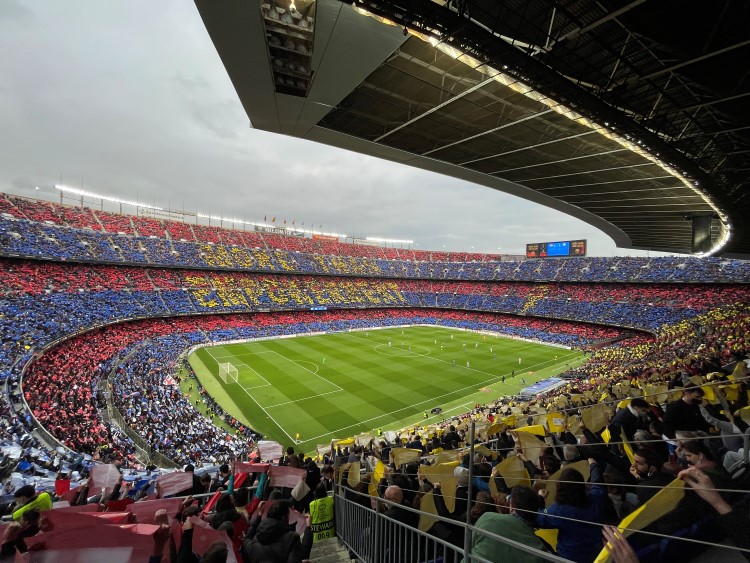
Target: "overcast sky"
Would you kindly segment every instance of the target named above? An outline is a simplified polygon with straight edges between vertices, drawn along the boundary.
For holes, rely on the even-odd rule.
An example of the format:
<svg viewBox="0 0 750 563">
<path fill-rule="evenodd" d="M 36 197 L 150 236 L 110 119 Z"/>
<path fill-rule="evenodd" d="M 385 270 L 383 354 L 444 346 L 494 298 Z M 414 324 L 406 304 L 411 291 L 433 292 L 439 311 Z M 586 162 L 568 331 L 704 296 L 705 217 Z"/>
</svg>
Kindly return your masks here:
<svg viewBox="0 0 750 563">
<path fill-rule="evenodd" d="M 341 150 L 252 129 L 192 1 L 184 0 L 83 1 L 79 0 L 0 0 L 0 189 L 8 193 L 33 196 L 40 185 L 39 197 L 56 198 L 52 185 L 60 182 L 98 193 L 187 210 L 260 220 L 265 216 L 319 226 L 341 233 L 414 240 L 419 248 L 514 253 L 523 253 L 525 243 L 588 238 L 590 255 L 643 254 L 616 248 L 611 239 L 590 225 L 563 214 L 484 187 Z"/>
</svg>

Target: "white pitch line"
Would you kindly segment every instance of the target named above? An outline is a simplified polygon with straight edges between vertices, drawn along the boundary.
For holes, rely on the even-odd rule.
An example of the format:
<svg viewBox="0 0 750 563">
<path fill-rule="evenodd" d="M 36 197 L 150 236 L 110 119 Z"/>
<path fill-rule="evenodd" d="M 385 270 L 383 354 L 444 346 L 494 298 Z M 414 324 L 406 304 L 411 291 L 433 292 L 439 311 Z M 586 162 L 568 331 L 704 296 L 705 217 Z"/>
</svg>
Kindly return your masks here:
<svg viewBox="0 0 750 563">
<path fill-rule="evenodd" d="M 495 382 L 503 376 L 496 376 L 486 381 L 478 382 L 426 400 L 421 402 L 404 407 L 387 413 L 383 413 L 375 417 L 361 421 L 315 437 L 306 439 L 305 442 L 313 441 L 326 436 L 334 435 L 350 428 L 375 420 L 392 415 L 399 412 L 427 403 L 432 402 L 443 397 L 476 387 L 478 385 L 486 386 L 488 384 Z M 534 368 L 550 362 L 550 360 L 526 367 L 526 369 Z M 564 358 L 576 353 L 573 352 L 562 357 Z M 481 373 L 486 373 L 479 370 L 472 370 Z"/>
<path fill-rule="evenodd" d="M 246 391 L 250 389 L 255 389 L 259 388 L 272 386 L 270 382 L 266 379 L 250 365 L 243 362 L 237 362 L 236 366 L 243 366 L 254 372 L 257 376 L 265 382 L 265 384 L 246 387 L 242 385 L 237 381 L 238 385 Z M 210 350 L 207 350 L 208 354 L 218 363 L 219 363 L 218 359 L 212 354 Z M 238 357 L 234 355 L 230 355 L 227 359 L 230 357 Z"/>
<path fill-rule="evenodd" d="M 319 367 L 317 363 L 311 361 L 303 360 L 298 360 L 295 362 L 299 364 L 303 363 L 312 364 L 315 368 L 315 372 L 313 373 L 317 374 L 319 370 Z"/>
<path fill-rule="evenodd" d="M 222 357 L 217 359 L 217 357 L 212 354 L 210 347 L 206 347 L 205 349 L 211 358 L 218 363 L 220 363 L 220 359 L 225 359 Z"/>
<path fill-rule="evenodd" d="M 321 397 L 327 395 L 342 392 L 342 390 L 336 390 L 324 393 L 310 396 L 296 400 L 292 400 L 272 405 L 265 407 L 268 409 L 290 404 L 304 401 Z"/>
<path fill-rule="evenodd" d="M 258 385 L 245 388 L 244 386 L 241 386 L 247 390 L 248 389 L 253 389 L 270 386 L 272 387 L 272 384 L 266 379 L 256 370 L 248 364 L 243 363 L 241 364 L 248 368 L 252 371 L 261 379 L 267 383 L 264 385 Z"/>
<path fill-rule="evenodd" d="M 459 368 L 469 370 L 481 374 L 501 379 L 502 375 L 498 376 L 488 372 L 474 368 L 466 367 L 464 363 L 456 361 L 455 366 Z M 408 352 L 412 355 L 430 359 L 439 362 L 452 365 L 454 363 L 426 354 L 420 354 L 416 352 Z M 528 367 L 524 367 L 523 370 L 524 371 L 551 361 L 550 359 L 545 362 L 542 362 Z M 378 344 L 372 347 L 376 353 L 380 354 L 380 352 L 375 348 L 383 345 L 382 344 Z M 350 333 L 351 336 L 365 340 L 369 339 Z M 473 359 L 473 356 L 463 356 L 469 359 Z M 400 356 L 394 355 L 390 357 L 407 357 L 405 356 Z M 421 346 L 429 350 L 431 350 L 427 346 Z M 575 354 L 571 353 L 562 357 L 564 357 Z"/>
<path fill-rule="evenodd" d="M 296 440 L 290 436 L 286 431 L 268 412 L 265 407 L 262 406 L 244 387 L 240 386 L 256 405 L 263 410 L 266 415 L 294 444 Z"/>
<path fill-rule="evenodd" d="M 441 414 L 451 412 L 457 410 L 465 410 L 467 406 L 468 407 L 474 406 L 474 404 L 472 403 L 468 403 L 466 404 L 460 405 L 456 407 L 442 411 L 441 410 Z"/>
<path fill-rule="evenodd" d="M 275 351 L 272 352 L 277 355 L 283 359 L 287 361 L 292 363 L 302 369 L 324 381 L 330 385 L 336 387 L 338 391 L 344 391 L 341 387 L 331 382 L 317 373 L 310 370 L 301 365 L 297 362 L 288 358 L 282 354 Z M 313 363 L 312 361 L 308 363 Z"/>
<path fill-rule="evenodd" d="M 294 444 L 295 439 L 290 436 L 286 431 L 268 412 L 265 407 L 260 404 L 246 388 L 241 385 L 239 386 L 250 398 L 266 415 Z M 268 386 L 272 386 L 267 380 L 251 367 L 247 366 L 258 375 L 262 379 L 267 382 Z M 208 350 L 209 355 L 216 361 L 216 358 L 211 354 L 210 350 Z M 255 387 L 251 387 L 252 389 L 257 388 Z M 264 386 L 257 386 L 260 387 L 266 387 Z"/>
</svg>

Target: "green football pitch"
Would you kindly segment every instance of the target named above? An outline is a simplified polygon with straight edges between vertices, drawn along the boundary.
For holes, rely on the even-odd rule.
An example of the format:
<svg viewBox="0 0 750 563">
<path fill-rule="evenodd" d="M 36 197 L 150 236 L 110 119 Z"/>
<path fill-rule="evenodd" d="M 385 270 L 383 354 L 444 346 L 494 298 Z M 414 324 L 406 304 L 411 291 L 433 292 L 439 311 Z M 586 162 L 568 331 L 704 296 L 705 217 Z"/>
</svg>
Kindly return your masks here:
<svg viewBox="0 0 750 563">
<path fill-rule="evenodd" d="M 292 445 L 299 433 L 299 448 L 309 453 L 334 438 L 343 439 L 364 432 L 394 430 L 417 424 L 430 424 L 471 409 L 475 403 L 488 403 L 504 395 L 515 395 L 521 388 L 580 364 L 584 360 L 582 352 L 494 336 L 439 327 L 417 326 L 277 339 L 207 347 L 196 350 L 188 359 L 201 383 L 227 412 L 264 435 L 285 445 Z M 218 376 L 220 363 L 230 363 L 237 368 L 237 380 L 226 383 Z M 435 407 L 442 407 L 442 414 L 428 414 Z"/>
</svg>

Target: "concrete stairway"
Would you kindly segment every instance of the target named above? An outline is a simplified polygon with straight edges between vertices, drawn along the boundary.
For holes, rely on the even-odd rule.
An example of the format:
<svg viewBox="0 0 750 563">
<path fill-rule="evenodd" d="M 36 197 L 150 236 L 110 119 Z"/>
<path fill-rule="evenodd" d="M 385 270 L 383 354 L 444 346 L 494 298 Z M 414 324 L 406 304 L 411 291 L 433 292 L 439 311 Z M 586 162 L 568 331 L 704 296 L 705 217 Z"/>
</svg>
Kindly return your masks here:
<svg viewBox="0 0 750 563">
<path fill-rule="evenodd" d="M 310 560 L 314 563 L 326 563 L 347 562 L 351 561 L 349 556 L 348 549 L 339 542 L 338 538 L 333 538 L 313 543 L 313 545 L 310 556 Z"/>
</svg>

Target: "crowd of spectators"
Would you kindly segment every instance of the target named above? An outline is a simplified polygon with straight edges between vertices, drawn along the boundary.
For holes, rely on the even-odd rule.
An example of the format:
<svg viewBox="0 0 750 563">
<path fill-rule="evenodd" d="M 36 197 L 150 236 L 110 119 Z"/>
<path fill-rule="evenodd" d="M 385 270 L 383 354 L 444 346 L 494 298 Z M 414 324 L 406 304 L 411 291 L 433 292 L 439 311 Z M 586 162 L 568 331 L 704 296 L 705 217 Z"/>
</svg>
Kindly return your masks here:
<svg viewBox="0 0 750 563">
<path fill-rule="evenodd" d="M 132 451 L 126 440 L 104 422 L 99 412 L 106 406 L 95 384 L 109 362 L 117 361 L 117 353 L 122 345 L 121 340 L 127 342 L 127 332 L 115 325 L 114 336 L 118 339 L 72 338 L 70 346 L 60 346 L 49 351 L 36 361 L 27 372 L 24 382 L 24 397 L 34 417 L 64 445 L 75 451 L 92 455 L 96 459 L 119 463 L 133 462 Z"/>
<path fill-rule="evenodd" d="M 0 371 L 6 377 L 13 365 L 21 365 L 36 349 L 66 335 L 95 326 L 132 318 L 204 313 L 280 310 L 308 310 L 312 307 L 342 308 L 357 307 L 421 307 L 495 312 L 618 325 L 651 330 L 729 303 L 750 301 L 748 286 L 735 285 L 664 284 L 644 286 L 621 284 L 550 284 L 469 282 L 281 275 L 99 265 L 86 265 L 2 258 L 0 272 Z"/>
<path fill-rule="evenodd" d="M 124 263 L 144 265 L 282 272 L 391 277 L 399 278 L 510 281 L 685 283 L 728 283 L 750 278 L 750 267 L 746 261 L 717 258 L 663 257 L 655 258 L 606 258 L 584 257 L 519 261 L 505 261 L 496 256 L 459 253 L 436 253 L 379 248 L 381 256 L 373 256 L 375 247 L 330 241 L 324 245 L 316 239 L 246 232 L 171 222 L 166 222 L 162 235 L 149 234 L 163 230 L 155 226 L 156 220 L 120 216 L 108 222 L 109 230 L 97 219 L 99 229 L 74 227 L 51 220 L 14 219 L 7 211 L 0 214 L 0 246 L 4 255 L 68 260 Z M 146 221 L 141 233 L 139 221 Z"/>
<path fill-rule="evenodd" d="M 453 534 L 450 525 L 429 518 L 434 513 L 465 523 L 467 511 L 478 528 L 557 554 L 575 562 L 591 563 L 609 539 L 617 562 L 687 561 L 713 544 L 712 558 L 734 562 L 735 547 L 747 548 L 747 539 L 740 530 L 748 521 L 750 486 L 741 436 L 748 430 L 747 353 L 750 348 L 750 306 L 742 304 L 663 328 L 652 343 L 632 341 L 627 345 L 595 353 L 593 363 L 571 372 L 568 385 L 527 401 L 506 397 L 435 425 L 410 427 L 384 441 L 363 443 L 347 461 L 361 461 L 368 470 L 365 482 L 383 474 L 378 460 L 387 465 L 377 491 L 388 502 L 386 517 L 395 504 L 420 508 L 428 514 L 414 516 L 409 524 L 463 548 L 463 534 Z M 501 555 L 516 561 L 529 556 L 475 533 L 471 552 L 498 561 Z M 445 451 L 458 448 L 464 460 L 445 481 L 457 480 L 448 491 L 430 475 L 439 470 L 433 464 L 450 459 Z M 468 427 L 474 421 L 480 429 L 473 468 L 472 497 L 468 498 L 468 462 Z M 424 466 L 395 464 L 394 449 L 405 445 L 422 451 Z M 542 528 L 557 529 L 557 536 L 543 536 L 552 546 L 541 543 L 532 531 Z M 455 510 L 446 509 L 443 495 L 455 498 Z M 638 519 L 619 524 L 637 509 L 641 511 Z M 516 514 L 515 526 L 497 514 Z M 392 519 L 405 523 L 400 507 Z M 671 490 L 650 502 L 665 486 Z M 346 494 L 357 500 L 357 489 Z M 531 433 L 517 431 L 527 425 Z M 669 484 L 681 480 L 683 487 Z M 620 526 L 624 532 L 606 526 Z"/>
<path fill-rule="evenodd" d="M 104 416 L 107 397 L 99 383 L 112 377 L 111 399 L 128 425 L 156 451 L 177 462 L 216 463 L 247 453 L 259 435 L 226 413 L 204 392 L 197 403 L 179 391 L 174 373 L 183 353 L 193 345 L 239 339 L 412 324 L 436 324 L 595 350 L 586 364 L 565 373 L 566 385 L 530 400 L 504 397 L 426 429 L 407 439 L 426 453 L 452 449 L 466 439 L 467 423 L 473 420 L 487 424 L 508 423 L 492 441 L 493 454 L 476 461 L 495 466 L 503 459 L 519 454 L 535 488 L 544 490 L 553 468 L 590 457 L 590 483 L 597 499 L 585 495 L 586 475 L 566 473 L 545 515 L 528 519 L 529 525 L 558 528 L 558 553 L 577 561 L 590 561 L 600 546 L 599 525 L 618 521 L 650 497 L 637 486 L 653 481 L 655 490 L 680 472 L 688 488 L 687 500 L 650 530 L 659 533 L 696 534 L 697 516 L 725 515 L 721 523 L 733 534 L 732 517 L 745 518 L 722 489 L 750 489 L 744 482 L 732 481 L 744 466 L 741 435 L 748 402 L 743 359 L 750 348 L 750 290 L 736 282 L 750 279 L 749 263 L 717 258 L 585 258 L 504 262 L 492 256 L 391 249 L 129 216 L 0 196 L 0 323 L 0 375 L 9 383 L 0 407 L 0 476 L 22 468 L 31 474 L 47 474 L 61 466 L 60 454 L 45 448 L 32 434 L 32 415 L 61 443 L 91 460 L 137 467 L 134 443 Z M 566 421 L 563 433 L 546 428 L 548 443 L 532 456 L 514 426 L 549 423 L 549 412 L 561 413 Z M 464 497 L 465 509 L 477 508 L 475 521 L 492 531 L 494 524 L 482 515 L 494 512 L 496 499 Z M 407 481 L 393 466 L 391 483 L 413 502 L 420 483 Z M 574 535 L 559 517 L 572 515 L 588 522 L 587 533 Z M 500 492 L 510 492 L 501 479 L 493 479 L 482 464 L 476 491 L 491 481 Z M 641 533 L 631 541 L 642 557 L 654 556 L 653 544 Z M 653 334 L 631 334 L 601 325 L 638 328 Z M 587 414 L 601 408 L 605 423 L 597 426 Z M 15 407 L 23 397 L 32 412 L 24 414 Z M 18 385 L 20 369 L 28 364 L 22 392 Z M 620 431 L 632 442 L 633 454 L 622 442 Z M 233 431 L 229 432 L 213 423 L 219 418 Z M 654 557 L 664 559 L 664 546 L 659 546 Z M 383 455 L 373 448 L 357 454 Z M 509 510 L 528 510 L 511 501 Z"/>
<path fill-rule="evenodd" d="M 239 229 L 234 224 L 221 222 L 220 226 L 202 225 L 194 221 L 190 223 L 119 214 L 85 207 L 61 205 L 55 203 L 0 194 L 0 213 L 15 218 L 79 229 L 89 229 L 114 234 L 122 234 L 190 242 L 233 245 L 241 247 L 342 256 L 448 262 L 467 262 L 499 259 L 499 256 L 480 253 L 420 251 L 392 248 L 382 248 L 378 246 L 342 243 L 330 237 L 307 238 L 291 231 L 285 234 Z"/>
<path fill-rule="evenodd" d="M 113 380 L 112 399 L 128 425 L 155 450 L 180 463 L 207 461 L 211 462 L 240 456 L 256 437 L 254 432 L 226 414 L 213 400 L 204 395 L 201 404 L 193 404 L 177 387 L 179 380 L 172 376 L 187 349 L 198 344 L 289 334 L 411 324 L 437 324 L 477 330 L 489 330 L 506 335 L 581 347 L 620 335 L 618 330 L 560 321 L 525 319 L 513 316 L 447 311 L 426 312 L 412 309 L 379 309 L 374 311 L 311 312 L 307 313 L 205 316 L 144 320 L 110 325 L 69 339 L 47 351 L 31 364 L 24 379 L 24 396 L 34 416 L 61 442 L 72 450 L 92 455 L 94 459 L 131 465 L 134 461 L 127 438 L 116 433 L 103 416 L 105 403 L 99 384 L 111 375 Z M 238 438 L 221 430 L 213 424 L 213 416 L 219 416 L 236 429 Z"/>
<path fill-rule="evenodd" d="M 314 307 L 361 308 L 405 307 L 394 315 L 400 319 L 421 317 L 421 322 L 498 332 L 512 336 L 587 348 L 620 337 L 618 330 L 556 320 L 478 312 L 484 310 L 530 315 L 544 311 L 549 317 L 570 317 L 577 320 L 612 322 L 612 318 L 593 315 L 591 311 L 616 311 L 622 324 L 653 328 L 669 320 L 693 317 L 708 309 L 736 301 L 747 301 L 745 286 L 657 285 L 641 287 L 636 291 L 624 284 L 550 284 L 462 282 L 258 274 L 77 264 L 5 259 L 0 270 L 0 328 L 0 370 L 14 381 L 34 352 L 58 339 L 98 326 L 133 318 L 198 314 L 203 313 L 296 310 L 295 314 L 279 316 L 277 328 L 264 326 L 263 335 L 283 334 L 293 322 L 303 331 L 350 329 L 346 322 L 326 318 L 322 312 L 307 320 L 300 312 Z M 92 385 L 77 387 L 75 396 L 63 400 L 58 394 L 68 390 L 69 369 L 88 373 L 87 382 L 99 379 L 106 358 L 93 353 L 87 362 L 77 362 L 74 356 L 53 359 L 62 366 L 40 396 L 47 399 L 39 411 L 44 425 L 75 428 L 80 436 L 70 436 L 67 431 L 58 432 L 62 441 L 74 444 L 76 449 L 93 455 L 101 445 L 124 437 L 113 436 L 110 428 L 99 421 Z M 233 327 L 224 327 L 225 333 L 220 339 L 258 335 L 254 328 L 239 336 Z M 382 323 L 379 311 L 356 313 Z M 408 307 L 435 308 L 428 314 Z M 61 416 L 50 405 L 64 405 Z M 98 358 L 97 370 L 93 369 L 90 358 Z M 84 421 L 97 426 L 88 432 Z M 601 360 L 595 359 L 587 369 L 593 369 Z M 615 356 L 619 348 L 609 348 L 608 353 Z"/>
<path fill-rule="evenodd" d="M 125 423 L 148 443 L 153 451 L 159 452 L 179 464 L 211 462 L 240 458 L 246 454 L 258 437 L 256 433 L 226 413 L 217 402 L 202 390 L 200 402 L 194 403 L 179 388 L 180 378 L 174 375 L 180 358 L 190 346 L 207 342 L 209 338 L 220 340 L 231 331 L 219 328 L 211 329 L 212 318 L 196 319 L 185 318 L 172 321 L 162 321 L 155 325 L 150 321 L 136 322 L 130 329 L 140 339 L 126 350 L 127 360 L 120 362 L 113 372 L 112 402 L 123 416 Z M 233 432 L 228 432 L 215 423 L 220 419 L 233 428 Z M 144 332 L 150 332 L 149 338 L 144 340 Z M 107 338 L 107 329 L 103 329 L 103 338 Z"/>
</svg>

